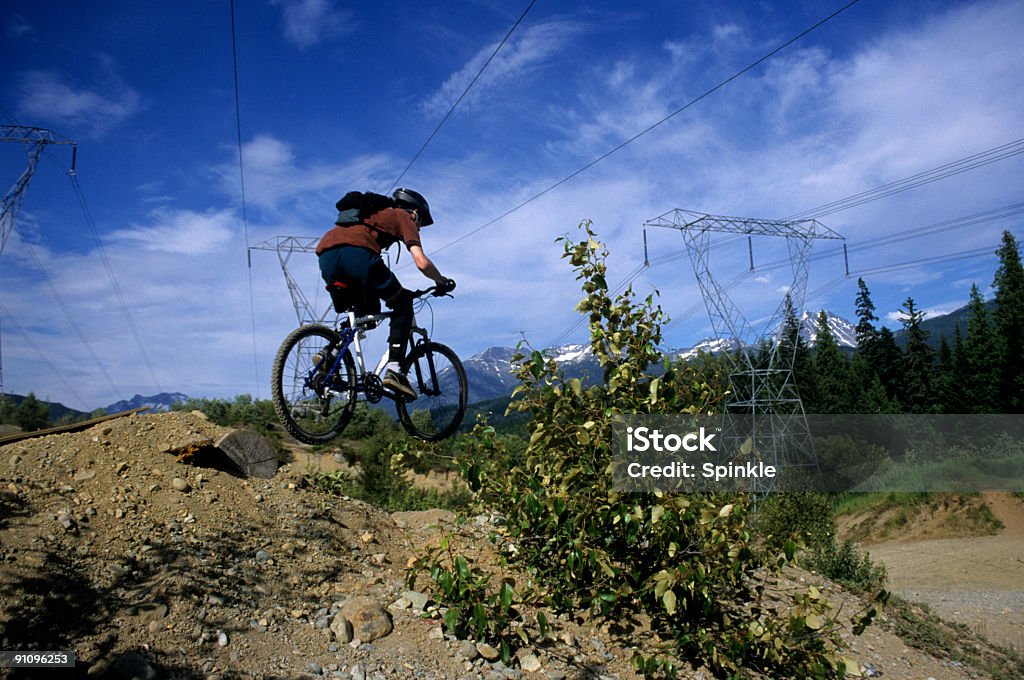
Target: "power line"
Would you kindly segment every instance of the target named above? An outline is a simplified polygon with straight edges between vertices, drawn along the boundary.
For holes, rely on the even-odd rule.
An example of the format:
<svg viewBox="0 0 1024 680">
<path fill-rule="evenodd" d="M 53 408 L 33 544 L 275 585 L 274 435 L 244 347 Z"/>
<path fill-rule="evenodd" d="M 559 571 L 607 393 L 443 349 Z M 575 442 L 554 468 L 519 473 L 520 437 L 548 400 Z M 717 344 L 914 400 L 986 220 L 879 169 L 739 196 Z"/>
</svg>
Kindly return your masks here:
<svg viewBox="0 0 1024 680">
<path fill-rule="evenodd" d="M 25 343 L 35 351 L 41 362 L 48 366 L 58 378 L 68 392 L 81 404 L 87 406 L 87 402 L 81 397 L 70 383 L 65 378 L 63 374 L 50 360 L 46 353 L 40 350 L 27 333 L 11 320 L 11 315 L 1 302 L 0 305 L 0 315 L 8 319 L 8 324 L 13 326 L 14 330 L 20 335 Z"/>
<path fill-rule="evenodd" d="M 108 257 L 102 240 L 87 204 L 76 174 L 73 169 L 68 173 L 85 220 L 95 241 L 103 264 L 118 302 L 143 361 L 158 392 L 163 392 L 157 375 L 122 292 L 113 268 Z"/>
<path fill-rule="evenodd" d="M 924 266 L 975 258 L 992 254 L 997 246 L 984 247 L 942 255 L 868 268 L 851 272 L 851 276 L 855 275 L 859 276 L 883 273 Z M 827 282 L 810 293 L 807 298 L 812 299 L 829 291 L 846 281 L 850 277 L 842 276 Z"/>
<path fill-rule="evenodd" d="M 103 364 L 99 359 L 81 328 L 75 320 L 69 309 L 36 253 L 34 248 L 27 241 L 22 240 L 21 244 L 29 255 L 71 327 L 90 356 L 101 372 L 115 394 L 123 398 L 119 389 L 115 384 Z"/>
<path fill-rule="evenodd" d="M 817 218 L 854 207 L 933 182 L 1024 153 L 1024 138 L 1023 138 L 972 155 L 900 180 L 890 183 L 792 215 L 787 220 Z"/>
<path fill-rule="evenodd" d="M 254 373 L 257 399 L 260 395 L 260 378 L 257 343 L 255 307 L 250 245 L 245 182 L 240 104 L 236 30 L 234 0 L 230 0 L 231 39 L 236 126 L 240 180 L 241 203 L 247 262 L 247 271 L 250 309 L 251 331 L 253 351 Z"/>
<path fill-rule="evenodd" d="M 453 104 L 394 182 L 388 192 L 389 193 L 396 188 L 412 166 L 419 158 L 436 135 L 454 112 L 456 108 L 466 96 L 488 66 L 505 44 L 535 4 L 537 0 L 532 0 L 471 81 Z"/>
<path fill-rule="evenodd" d="M 860 0 L 852 0 L 838 10 L 796 35 L 758 59 L 666 116 L 545 189 L 518 204 L 496 217 L 439 248 L 434 252 L 440 252 L 480 232 L 546 195 L 657 128 L 774 56 L 856 4 Z"/>
<path fill-rule="evenodd" d="M 158 392 L 163 391 L 153 365 L 150 359 L 125 299 L 113 267 L 107 255 L 106 250 L 78 179 L 77 172 L 74 166 L 67 166 L 54 156 L 51 152 L 46 151 L 48 158 L 60 167 L 69 178 L 84 219 L 96 243 L 100 257 L 124 317 L 152 381 Z"/>
</svg>

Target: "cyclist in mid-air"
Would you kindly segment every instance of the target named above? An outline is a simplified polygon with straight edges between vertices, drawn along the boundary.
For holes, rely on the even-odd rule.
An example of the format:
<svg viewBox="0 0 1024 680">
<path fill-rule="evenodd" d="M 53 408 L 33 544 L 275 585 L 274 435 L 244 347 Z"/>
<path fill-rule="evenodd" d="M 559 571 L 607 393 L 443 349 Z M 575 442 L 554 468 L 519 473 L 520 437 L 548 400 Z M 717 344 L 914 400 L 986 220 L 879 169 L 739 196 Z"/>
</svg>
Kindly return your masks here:
<svg viewBox="0 0 1024 680">
<path fill-rule="evenodd" d="M 337 280 L 382 300 L 393 310 L 389 333 L 389 363 L 399 364 L 403 359 L 414 316 L 412 292 L 404 288 L 382 259 L 382 251 L 399 241 L 405 244 L 419 270 L 436 284 L 436 294 L 440 295 L 455 289 L 455 280 L 444 277 L 424 252 L 420 239 L 420 229 L 433 223 L 428 203 L 418 192 L 405 188 L 397 188 L 392 196 L 395 207 L 387 207 L 350 224 L 336 224 L 321 239 L 316 249 L 322 276 L 329 287 Z M 382 384 L 413 401 L 417 396 L 404 375 L 389 366 Z"/>
</svg>

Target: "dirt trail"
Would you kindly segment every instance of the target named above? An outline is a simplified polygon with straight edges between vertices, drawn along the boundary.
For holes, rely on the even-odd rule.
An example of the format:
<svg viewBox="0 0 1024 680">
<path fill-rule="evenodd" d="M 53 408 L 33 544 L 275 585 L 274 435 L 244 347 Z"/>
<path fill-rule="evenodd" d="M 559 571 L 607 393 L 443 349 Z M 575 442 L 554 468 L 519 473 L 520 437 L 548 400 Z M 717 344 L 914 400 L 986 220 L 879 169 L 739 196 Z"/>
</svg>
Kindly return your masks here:
<svg viewBox="0 0 1024 680">
<path fill-rule="evenodd" d="M 903 538 L 866 546 L 873 559 L 885 564 L 892 590 L 908 599 L 927 603 L 940 616 L 966 624 L 995 642 L 1024 651 L 1024 499 L 1007 494 L 986 494 L 985 500 L 1004 527 L 998 534 L 991 536 L 908 541 Z"/>
</svg>

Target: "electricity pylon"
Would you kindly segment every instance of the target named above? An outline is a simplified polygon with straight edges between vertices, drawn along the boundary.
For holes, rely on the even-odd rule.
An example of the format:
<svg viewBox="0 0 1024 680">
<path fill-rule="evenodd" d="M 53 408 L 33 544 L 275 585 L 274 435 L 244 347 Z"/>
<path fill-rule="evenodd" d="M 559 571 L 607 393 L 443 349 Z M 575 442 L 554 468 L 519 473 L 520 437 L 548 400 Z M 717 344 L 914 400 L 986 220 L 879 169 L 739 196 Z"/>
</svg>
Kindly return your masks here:
<svg viewBox="0 0 1024 680">
<path fill-rule="evenodd" d="M 809 263 L 813 242 L 818 239 L 837 239 L 845 242 L 841 236 L 816 220 L 787 221 L 710 215 L 679 209 L 675 209 L 649 221 L 644 225 L 678 229 L 682 234 L 717 339 L 732 340 L 730 397 L 725 406 L 724 440 L 734 443 L 733 452 L 784 468 L 818 467 L 809 434 L 805 410 L 793 378 L 794 347 L 786 347 L 774 337 L 785 308 L 785 298 L 760 332 L 754 329 L 742 311 L 712 273 L 710 255 L 712 234 L 722 233 L 747 236 L 751 272 L 753 268 L 753 236 L 785 238 L 793 277 L 788 288 L 788 299 L 794 309 L 802 309 L 809 271 Z M 761 496 L 771 490 L 773 482 L 761 480 L 752 491 Z"/>
<path fill-rule="evenodd" d="M 317 314 L 307 299 L 298 283 L 288 269 L 288 264 L 292 254 L 297 253 L 314 253 L 320 237 L 308 237 L 278 236 L 257 244 L 249 246 L 249 250 L 267 250 L 276 252 L 279 260 L 298 319 L 300 325 L 315 323 L 322 323 L 333 313 L 333 307 L 329 305 L 324 312 Z"/>
<path fill-rule="evenodd" d="M 12 125 L 0 125 L 0 142 L 18 142 L 24 145 L 28 163 L 25 170 L 4 197 L 0 214 L 0 254 L 2 252 L 8 237 L 13 230 L 15 216 L 24 198 L 25 191 L 36 169 L 38 161 L 47 145 L 56 144 L 69 144 L 73 146 L 72 174 L 74 170 L 74 155 L 77 147 L 75 142 L 56 138 L 53 132 L 43 128 Z"/>
<path fill-rule="evenodd" d="M 74 160 L 77 147 L 76 142 L 56 138 L 53 132 L 43 128 L 14 125 L 0 125 L 0 142 L 15 142 L 24 144 L 27 160 L 27 167 L 3 198 L 0 214 L 0 253 L 2 253 L 8 237 L 13 231 L 15 217 L 23 201 L 27 187 L 36 169 L 39 160 L 46 146 L 52 144 L 72 144 L 72 159 L 71 172 L 74 173 Z M 4 395 L 2 376 L 2 361 L 0 361 L 0 395 Z"/>
</svg>

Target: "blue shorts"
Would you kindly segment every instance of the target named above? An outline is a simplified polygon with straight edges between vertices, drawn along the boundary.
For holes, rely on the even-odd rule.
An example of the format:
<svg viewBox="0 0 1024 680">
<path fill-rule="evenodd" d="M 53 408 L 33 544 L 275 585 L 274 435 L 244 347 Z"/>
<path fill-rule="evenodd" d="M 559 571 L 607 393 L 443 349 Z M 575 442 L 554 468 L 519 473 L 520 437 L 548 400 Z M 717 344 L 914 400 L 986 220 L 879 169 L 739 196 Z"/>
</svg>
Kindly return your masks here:
<svg viewBox="0 0 1024 680">
<path fill-rule="evenodd" d="M 382 299 L 387 300 L 393 297 L 402 290 L 401 284 L 384 262 L 380 254 L 359 246 L 341 246 L 323 252 L 319 257 L 319 265 L 323 279 L 329 285 L 335 281 L 342 281 L 348 284 L 355 284 Z"/>
</svg>

